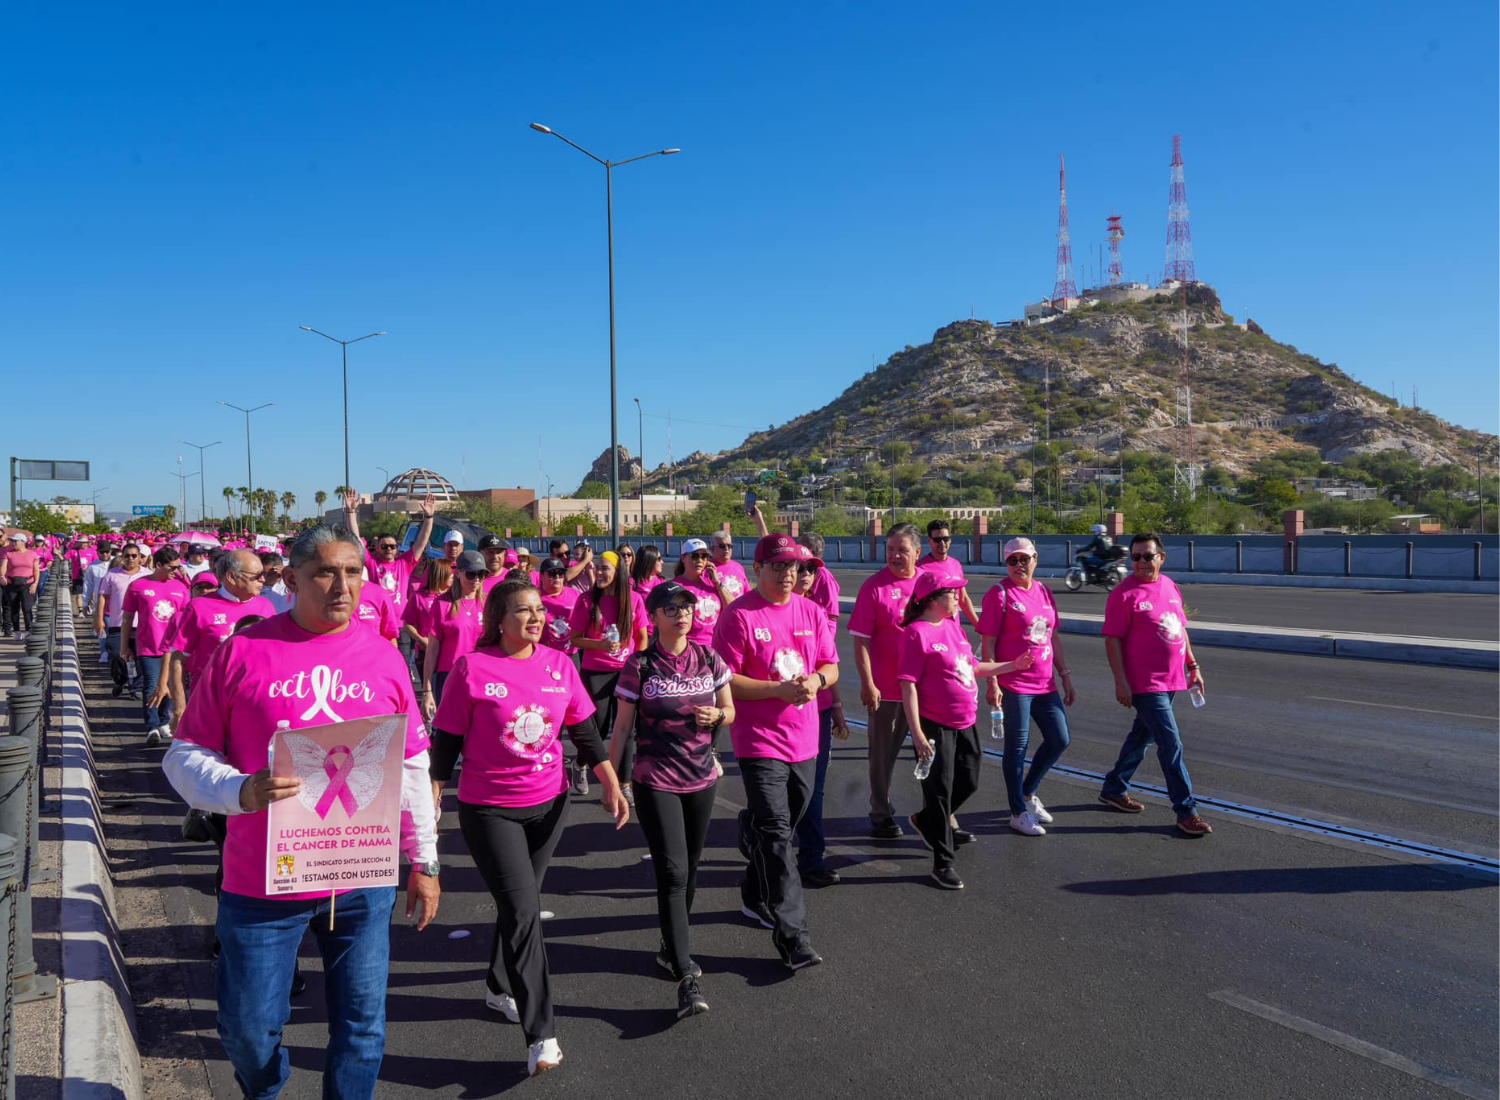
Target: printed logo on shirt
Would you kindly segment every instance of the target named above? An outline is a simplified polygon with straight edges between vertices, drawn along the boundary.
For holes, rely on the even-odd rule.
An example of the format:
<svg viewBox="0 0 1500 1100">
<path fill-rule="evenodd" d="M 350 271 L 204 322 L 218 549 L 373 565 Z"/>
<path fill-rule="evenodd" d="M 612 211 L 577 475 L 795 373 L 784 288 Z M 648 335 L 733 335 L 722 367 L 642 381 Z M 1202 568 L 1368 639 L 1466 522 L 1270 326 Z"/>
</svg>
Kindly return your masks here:
<svg viewBox="0 0 1500 1100">
<path fill-rule="evenodd" d="M 165 622 L 171 619 L 176 611 L 176 606 L 170 599 L 164 599 L 154 602 L 152 609 L 152 617 L 160 622 Z"/>
<path fill-rule="evenodd" d="M 948 650 L 948 646 L 942 643 L 933 643 L 931 647 L 933 652 L 942 653 L 946 653 Z"/>
<path fill-rule="evenodd" d="M 1174 613 L 1165 611 L 1158 624 L 1158 630 L 1161 637 L 1169 643 L 1176 644 L 1182 642 L 1184 634 L 1182 620 Z"/>
<path fill-rule="evenodd" d="M 570 636 L 571 628 L 568 619 L 559 616 L 549 619 L 548 629 L 553 638 L 561 640 Z"/>
<path fill-rule="evenodd" d="M 534 764 L 534 770 L 540 770 L 554 759 L 551 749 L 556 740 L 556 733 L 550 710 L 539 704 L 525 704 L 514 711 L 502 730 L 500 737 L 503 747 L 513 754 Z"/>
<path fill-rule="evenodd" d="M 1136 605 L 1137 610 L 1142 611 L 1149 611 L 1154 610 L 1154 606 L 1150 600 L 1141 600 Z"/>
<path fill-rule="evenodd" d="M 784 648 L 777 651 L 772 662 L 772 667 L 782 681 L 788 681 L 805 674 L 806 666 L 802 654 L 793 649 Z"/>
<path fill-rule="evenodd" d="M 484 686 L 484 696 L 494 698 L 504 698 L 508 696 L 508 687 L 503 683 L 486 683 Z"/>
<path fill-rule="evenodd" d="M 227 613 L 214 613 L 211 625 L 227 625 Z"/>
<path fill-rule="evenodd" d="M 976 683 L 972 661 L 969 655 L 960 653 L 955 660 L 955 673 L 961 685 L 971 690 Z"/>
<path fill-rule="evenodd" d="M 768 628 L 757 627 L 753 629 L 753 636 L 756 641 L 769 642 L 772 640 L 772 631 Z"/>
<path fill-rule="evenodd" d="M 722 605 L 716 597 L 709 595 L 700 595 L 697 600 L 696 617 L 700 624 L 707 625 L 716 620 L 721 609 Z"/>
<path fill-rule="evenodd" d="M 311 696 L 311 705 L 297 717 L 302 721 L 309 721 L 320 714 L 333 722 L 340 722 L 344 719 L 329 704 L 339 704 L 351 699 L 367 702 L 373 700 L 373 693 L 367 681 L 344 682 L 343 669 L 331 669 L 325 665 L 316 665 L 309 671 L 303 671 L 285 679 L 271 681 L 268 690 L 269 697 L 305 700 Z"/>
<path fill-rule="evenodd" d="M 380 580 L 382 587 L 391 592 L 395 592 L 398 585 L 397 579 L 394 573 L 387 571 L 382 573 Z"/>
<path fill-rule="evenodd" d="M 643 699 L 673 698 L 712 693 L 714 689 L 712 676 L 708 674 L 693 676 L 685 676 L 675 675 L 668 677 L 653 674 L 641 689 Z"/>
<path fill-rule="evenodd" d="M 736 575 L 721 575 L 721 584 L 729 596 L 732 602 L 742 595 L 745 587 Z"/>
<path fill-rule="evenodd" d="M 1026 632 L 1026 640 L 1033 645 L 1041 645 L 1047 641 L 1049 634 L 1049 626 L 1045 615 L 1036 615 L 1032 619 Z"/>
<path fill-rule="evenodd" d="M 360 620 L 365 621 L 374 619 L 378 617 L 378 611 L 370 604 L 361 603 L 358 608 Z"/>
</svg>

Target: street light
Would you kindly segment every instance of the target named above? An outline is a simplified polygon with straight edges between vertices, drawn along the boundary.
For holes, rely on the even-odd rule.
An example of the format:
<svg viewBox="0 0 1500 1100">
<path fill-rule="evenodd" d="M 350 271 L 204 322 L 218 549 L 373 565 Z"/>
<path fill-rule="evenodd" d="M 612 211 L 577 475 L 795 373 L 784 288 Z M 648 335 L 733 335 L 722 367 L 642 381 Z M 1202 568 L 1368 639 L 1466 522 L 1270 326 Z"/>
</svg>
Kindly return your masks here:
<svg viewBox="0 0 1500 1100">
<path fill-rule="evenodd" d="M 221 405 L 245 413 L 247 458 L 247 492 L 251 494 L 253 501 L 254 488 L 251 446 L 250 414 L 256 411 L 276 405 L 276 402 L 269 402 L 249 409 L 224 401 L 217 401 Z M 251 535 L 255 534 L 255 520 L 253 506 L 247 501 L 247 507 L 249 531 Z"/>
<path fill-rule="evenodd" d="M 633 399 L 638 408 L 638 452 L 637 459 L 640 464 L 641 471 L 640 482 L 640 533 L 643 538 L 646 534 L 645 505 L 645 474 L 643 436 L 643 412 L 640 400 L 637 396 Z"/>
<path fill-rule="evenodd" d="M 91 504 L 94 510 L 94 522 L 99 522 L 98 511 L 98 506 L 97 499 L 100 494 L 110 488 L 106 486 L 96 489 L 92 491 L 92 499 Z"/>
<path fill-rule="evenodd" d="M 382 483 L 382 488 L 389 484 L 390 478 L 388 469 L 382 466 L 376 464 L 376 468 L 382 471 L 385 476 L 385 480 Z"/>
<path fill-rule="evenodd" d="M 387 335 L 385 331 L 374 332 L 351 340 L 340 340 L 309 326 L 301 325 L 300 329 L 314 333 L 341 345 L 343 352 L 343 408 L 344 430 L 344 487 L 350 486 L 348 416 L 347 357 L 347 345 L 378 336 Z"/>
<path fill-rule="evenodd" d="M 535 131 L 556 137 L 606 168 L 607 253 L 610 349 L 610 393 L 611 521 L 613 538 L 620 538 L 618 440 L 617 407 L 615 309 L 612 224 L 612 168 L 658 155 L 671 155 L 681 152 L 679 148 L 662 149 L 617 161 L 603 159 L 546 126 L 534 122 L 529 125 Z"/>
<path fill-rule="evenodd" d="M 185 445 L 197 448 L 200 452 L 200 523 L 206 518 L 206 497 L 204 491 L 204 471 L 203 452 L 213 446 L 218 445 L 223 441 L 217 441 L 204 445 L 200 445 L 184 440 L 179 440 Z"/>
<path fill-rule="evenodd" d="M 181 470 L 181 458 L 179 455 L 179 470 L 168 472 L 179 480 L 179 505 L 183 510 L 182 521 L 185 529 L 188 525 L 185 501 L 185 479 L 195 476 L 202 476 L 196 472 L 184 474 Z"/>
</svg>

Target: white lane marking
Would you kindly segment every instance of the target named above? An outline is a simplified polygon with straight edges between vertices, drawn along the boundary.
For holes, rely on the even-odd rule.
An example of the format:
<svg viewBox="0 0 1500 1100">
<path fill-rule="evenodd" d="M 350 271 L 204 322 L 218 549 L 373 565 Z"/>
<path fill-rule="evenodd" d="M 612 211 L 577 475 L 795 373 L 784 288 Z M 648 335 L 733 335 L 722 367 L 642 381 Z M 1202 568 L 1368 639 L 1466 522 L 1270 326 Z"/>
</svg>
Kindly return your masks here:
<svg viewBox="0 0 1500 1100">
<path fill-rule="evenodd" d="M 1249 998 L 1233 990 L 1227 989 L 1208 993 L 1209 998 L 1295 1031 L 1302 1033 L 1409 1075 L 1435 1084 L 1464 1096 L 1482 1099 L 1495 1097 L 1495 1090 L 1450 1072 L 1425 1065 L 1389 1050 Z"/>
<path fill-rule="evenodd" d="M 1385 709 L 1391 709 L 1416 713 L 1477 719 L 1492 722 L 1499 720 L 1496 715 L 1485 715 L 1462 712 L 1453 712 L 1428 708 L 1378 703 L 1361 700 L 1310 695 L 1309 699 Z"/>
</svg>

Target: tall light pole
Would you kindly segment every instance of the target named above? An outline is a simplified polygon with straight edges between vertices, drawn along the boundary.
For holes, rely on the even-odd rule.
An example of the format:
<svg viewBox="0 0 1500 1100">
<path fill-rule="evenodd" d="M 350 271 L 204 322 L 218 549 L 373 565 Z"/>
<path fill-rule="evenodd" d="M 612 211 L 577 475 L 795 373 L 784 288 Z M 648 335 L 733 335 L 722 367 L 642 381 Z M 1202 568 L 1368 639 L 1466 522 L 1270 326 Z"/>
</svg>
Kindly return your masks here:
<svg viewBox="0 0 1500 1100">
<path fill-rule="evenodd" d="M 546 502 L 547 506 L 546 513 L 548 530 L 551 531 L 551 503 L 553 488 L 553 483 L 550 477 L 545 478 L 546 484 Z"/>
<path fill-rule="evenodd" d="M 213 446 L 218 445 L 223 441 L 217 441 L 204 445 L 199 445 L 189 441 L 181 440 L 182 444 L 200 449 L 200 468 L 199 472 L 200 482 L 200 523 L 206 518 L 206 496 L 204 490 L 204 471 L 203 452 Z"/>
<path fill-rule="evenodd" d="M 643 412 L 640 400 L 637 396 L 633 399 L 638 409 L 638 452 L 637 459 L 641 466 L 640 487 L 640 533 L 643 538 L 646 533 L 645 506 L 645 475 L 643 435 Z"/>
<path fill-rule="evenodd" d="M 625 159 L 612 161 L 601 158 L 574 142 L 546 126 L 534 122 L 529 125 L 534 130 L 557 137 L 606 168 L 606 206 L 610 360 L 610 403 L 611 509 L 612 539 L 621 536 L 619 508 L 619 484 L 615 312 L 612 228 L 612 168 L 658 155 L 672 155 L 680 152 L 680 148 L 667 148 Z"/>
<path fill-rule="evenodd" d="M 382 490 L 387 484 L 388 486 L 390 480 L 388 468 L 376 464 L 376 468 L 382 471 L 385 476 L 385 480 L 382 484 Z"/>
<path fill-rule="evenodd" d="M 250 414 L 259 410 L 276 405 L 276 402 L 269 402 L 248 409 L 226 401 L 217 401 L 221 405 L 245 413 L 247 460 L 247 490 L 251 495 L 253 502 L 254 490 L 251 439 Z M 247 503 L 249 534 L 255 535 L 255 520 L 253 504 Z"/>
<path fill-rule="evenodd" d="M 106 486 L 93 490 L 91 494 L 92 498 L 91 504 L 94 510 L 94 522 L 99 522 L 97 497 L 103 492 L 111 488 Z"/>
<path fill-rule="evenodd" d="M 178 469 L 169 473 L 179 479 L 179 506 L 184 529 L 188 528 L 185 500 L 185 479 L 195 476 L 202 476 L 196 472 L 183 474 L 182 469 L 182 458 L 178 455 Z"/>
<path fill-rule="evenodd" d="M 341 345 L 342 350 L 343 378 L 344 461 L 344 487 L 350 487 L 348 412 L 347 345 L 378 336 L 387 335 L 385 331 L 374 332 L 351 340 L 340 340 L 309 326 L 301 325 L 300 329 L 314 333 Z"/>
</svg>

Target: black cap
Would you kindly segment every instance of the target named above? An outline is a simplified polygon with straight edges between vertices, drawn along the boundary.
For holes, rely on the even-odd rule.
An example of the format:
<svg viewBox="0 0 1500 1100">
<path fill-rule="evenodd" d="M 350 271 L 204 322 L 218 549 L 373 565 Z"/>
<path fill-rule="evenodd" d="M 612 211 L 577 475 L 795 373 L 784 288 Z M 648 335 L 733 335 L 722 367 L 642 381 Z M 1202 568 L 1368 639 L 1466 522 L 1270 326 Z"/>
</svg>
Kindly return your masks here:
<svg viewBox="0 0 1500 1100">
<path fill-rule="evenodd" d="M 568 567 L 566 562 L 555 557 L 548 557 L 541 562 L 538 571 L 541 575 L 556 573 L 566 574 Z"/>
<path fill-rule="evenodd" d="M 492 534 L 488 534 L 480 538 L 478 545 L 479 551 L 490 550 L 509 550 L 511 547 L 504 539 L 497 535 Z"/>
<path fill-rule="evenodd" d="M 684 597 L 688 603 L 696 604 L 696 598 L 687 588 L 673 581 L 665 581 L 652 589 L 646 600 L 646 607 L 649 613 L 653 613 L 672 602 L 676 602 L 679 596 Z"/>
</svg>

